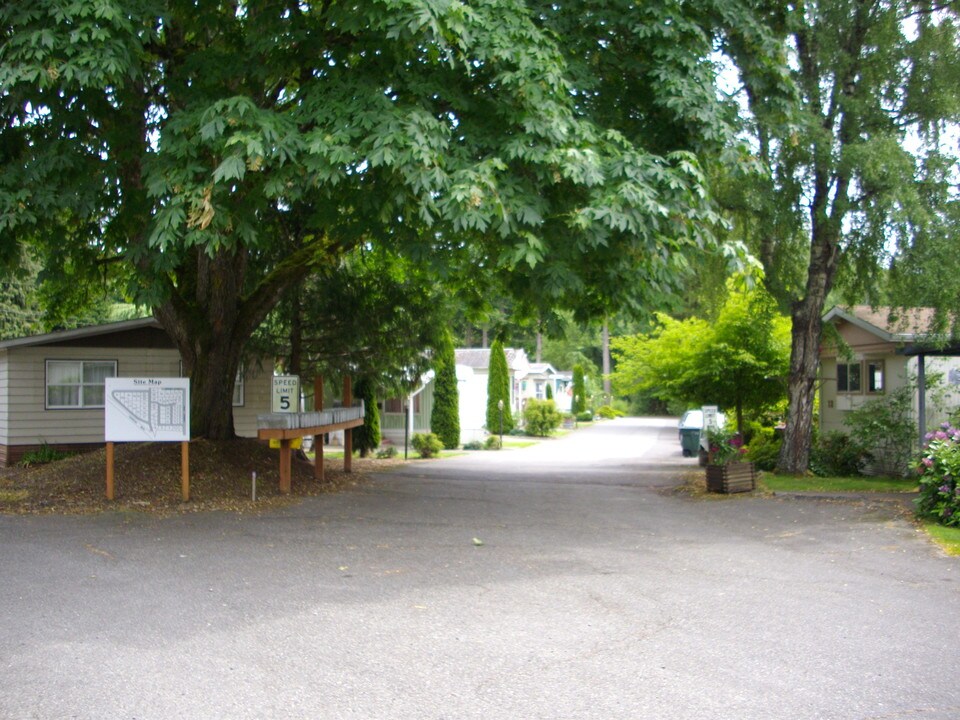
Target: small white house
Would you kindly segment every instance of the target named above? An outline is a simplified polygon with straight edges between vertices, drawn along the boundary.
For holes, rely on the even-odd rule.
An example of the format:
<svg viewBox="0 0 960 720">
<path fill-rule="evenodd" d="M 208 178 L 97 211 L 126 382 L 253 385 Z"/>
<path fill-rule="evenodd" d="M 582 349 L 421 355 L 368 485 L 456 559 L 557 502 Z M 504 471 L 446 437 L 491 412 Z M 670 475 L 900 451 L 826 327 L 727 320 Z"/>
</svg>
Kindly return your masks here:
<svg viewBox="0 0 960 720">
<path fill-rule="evenodd" d="M 485 429 L 486 417 L 487 389 L 491 348 L 462 348 L 455 350 L 460 401 L 460 412 L 461 438 L 463 442 L 482 439 L 488 430 L 495 433 L 497 428 Z M 510 386 L 510 404 L 504 411 L 519 414 L 522 409 L 521 381 L 528 374 L 530 363 L 523 349 L 505 348 Z"/>
<path fill-rule="evenodd" d="M 461 442 L 482 441 L 489 432 L 496 433 L 496 428 L 486 429 L 487 390 L 491 349 L 487 348 L 461 348 L 455 350 L 455 365 L 458 384 L 460 431 Z M 505 348 L 510 384 L 510 404 L 503 412 L 518 415 L 522 412 L 525 402 L 532 398 L 545 399 L 547 384 L 551 385 L 558 410 L 569 413 L 572 401 L 572 373 L 557 371 L 548 363 L 530 363 L 524 350 L 515 348 Z M 432 372 L 424 376 L 415 391 L 405 398 L 395 398 L 384 401 L 381 406 L 381 431 L 383 439 L 399 444 L 403 442 L 406 424 L 410 436 L 416 433 L 430 432 L 430 418 L 433 405 L 434 380 Z"/>
<path fill-rule="evenodd" d="M 0 341 L 0 467 L 14 464 L 26 453 L 47 445 L 60 449 L 75 451 L 93 448 L 104 444 L 104 379 L 108 377 L 181 377 L 181 362 L 178 350 L 154 318 L 143 318 L 4 341 Z M 241 372 L 234 393 L 234 424 L 238 436 L 257 437 L 256 415 L 270 410 L 272 368 L 250 367 Z"/>
<path fill-rule="evenodd" d="M 549 363 L 534 363 L 529 364 L 526 374 L 519 378 L 520 384 L 521 406 L 527 399 L 547 400 L 547 387 L 550 387 L 551 394 L 558 410 L 562 412 L 570 412 L 572 405 L 572 373 L 558 371 Z"/>
</svg>

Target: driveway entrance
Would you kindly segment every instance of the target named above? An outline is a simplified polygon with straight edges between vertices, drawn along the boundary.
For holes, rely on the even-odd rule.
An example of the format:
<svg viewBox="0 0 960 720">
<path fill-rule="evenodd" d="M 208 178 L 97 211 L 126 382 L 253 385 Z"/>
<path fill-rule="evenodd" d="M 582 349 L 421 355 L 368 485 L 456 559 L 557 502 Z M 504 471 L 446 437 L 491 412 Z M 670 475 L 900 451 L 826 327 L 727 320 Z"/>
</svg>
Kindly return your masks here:
<svg viewBox="0 0 960 720">
<path fill-rule="evenodd" d="M 938 720 L 960 717 L 958 559 L 946 559 L 893 510 L 854 504 L 741 497 L 695 501 L 663 491 L 697 463 L 681 456 L 675 421 L 618 419 L 522 450 L 475 453 L 445 460 L 414 463 L 338 494 L 313 497 L 285 510 L 257 515 L 185 514 L 165 519 L 121 512 L 81 517 L 0 517 L 0 718 L 639 718 L 726 719 L 892 718 Z"/>
</svg>

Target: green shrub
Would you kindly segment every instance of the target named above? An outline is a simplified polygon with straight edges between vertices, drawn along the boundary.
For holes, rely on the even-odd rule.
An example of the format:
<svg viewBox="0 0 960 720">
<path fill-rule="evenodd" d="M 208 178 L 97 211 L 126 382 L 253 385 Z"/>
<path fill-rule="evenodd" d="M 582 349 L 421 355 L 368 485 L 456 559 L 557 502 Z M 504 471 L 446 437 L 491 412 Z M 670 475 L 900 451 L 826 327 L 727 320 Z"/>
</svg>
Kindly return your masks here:
<svg viewBox="0 0 960 720">
<path fill-rule="evenodd" d="M 70 457 L 72 453 L 59 450 L 43 442 L 39 449 L 27 452 L 23 455 L 18 464 L 25 467 L 50 463 Z"/>
<path fill-rule="evenodd" d="M 396 456 L 398 452 L 395 446 L 388 446 L 381 449 L 376 453 L 376 459 L 387 459 L 392 458 Z"/>
<path fill-rule="evenodd" d="M 479 441 L 471 441 L 463 445 L 463 450 L 484 450 L 484 445 Z"/>
<path fill-rule="evenodd" d="M 757 469 L 770 472 L 775 470 L 779 460 L 779 455 L 782 444 L 782 438 L 773 433 L 755 432 L 752 440 L 747 447 L 746 460 L 754 463 Z"/>
<path fill-rule="evenodd" d="M 912 411 L 914 386 L 908 385 L 891 392 L 884 396 L 869 400 L 860 407 L 848 413 L 844 422 L 850 429 L 851 435 L 865 451 L 864 463 L 869 463 L 871 473 L 890 476 L 905 476 L 908 472 L 916 449 L 915 438 L 916 428 Z"/>
<path fill-rule="evenodd" d="M 824 434 L 813 447 L 810 454 L 809 468 L 814 474 L 822 477 L 837 476 L 855 476 L 860 475 L 862 466 L 869 458 L 869 454 L 862 445 L 849 435 L 835 431 Z"/>
<path fill-rule="evenodd" d="M 946 422 L 939 430 L 927 436 L 928 443 L 925 447 L 918 463 L 920 494 L 916 502 L 917 514 L 946 526 L 960 526 L 960 489 L 957 484 L 957 478 L 960 473 L 960 430 Z"/>
<path fill-rule="evenodd" d="M 419 454 L 421 458 L 429 458 L 437 456 L 443 448 L 443 444 L 435 434 L 431 433 L 416 433 L 412 439 L 412 446 Z"/>
<path fill-rule="evenodd" d="M 546 437 L 559 427 L 562 421 L 562 415 L 557 409 L 553 400 L 542 400 L 530 399 L 525 405 L 523 415 L 525 428 L 528 434 L 540 437 Z"/>
<path fill-rule="evenodd" d="M 553 389 L 552 382 L 548 382 L 545 386 L 545 399 L 550 400 L 554 399 L 554 393 Z"/>
<path fill-rule="evenodd" d="M 612 419 L 625 416 L 624 412 L 608 405 L 604 405 L 597 409 L 596 414 L 597 415 L 605 419 Z"/>
<path fill-rule="evenodd" d="M 499 450 L 501 447 L 499 436 L 491 435 L 486 438 L 484 445 L 484 448 L 488 450 Z"/>
<path fill-rule="evenodd" d="M 587 411 L 580 412 L 575 415 L 575 419 L 579 422 L 591 422 L 593 419 L 593 413 L 589 410 L 585 410 Z"/>
</svg>

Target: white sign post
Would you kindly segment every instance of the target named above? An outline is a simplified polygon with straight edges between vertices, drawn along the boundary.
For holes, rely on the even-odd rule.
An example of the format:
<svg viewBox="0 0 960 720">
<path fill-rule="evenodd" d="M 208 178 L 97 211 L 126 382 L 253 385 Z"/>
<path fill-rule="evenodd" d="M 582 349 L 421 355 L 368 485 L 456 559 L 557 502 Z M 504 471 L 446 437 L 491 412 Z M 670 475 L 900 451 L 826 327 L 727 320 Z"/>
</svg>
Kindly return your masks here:
<svg viewBox="0 0 960 720">
<path fill-rule="evenodd" d="M 271 412 L 276 413 L 295 413 L 299 412 L 299 376 L 273 376 L 272 393 Z"/>
<path fill-rule="evenodd" d="M 188 378 L 105 378 L 105 396 L 104 431 L 107 459 L 106 495 L 108 500 L 114 500 L 114 442 L 181 442 L 182 454 L 182 496 L 184 501 L 189 500 L 190 393 Z"/>
</svg>

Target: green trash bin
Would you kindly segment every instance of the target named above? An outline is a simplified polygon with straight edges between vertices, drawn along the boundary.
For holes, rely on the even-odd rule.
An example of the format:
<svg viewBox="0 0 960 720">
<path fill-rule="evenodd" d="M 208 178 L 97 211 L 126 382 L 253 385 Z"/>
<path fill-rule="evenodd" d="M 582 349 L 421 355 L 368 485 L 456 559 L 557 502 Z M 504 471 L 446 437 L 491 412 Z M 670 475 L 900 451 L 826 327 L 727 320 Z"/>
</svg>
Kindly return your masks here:
<svg viewBox="0 0 960 720">
<path fill-rule="evenodd" d="M 697 455 L 699 450 L 701 429 L 697 428 L 680 428 L 680 438 L 682 453 L 684 457 L 692 457 Z"/>
</svg>

